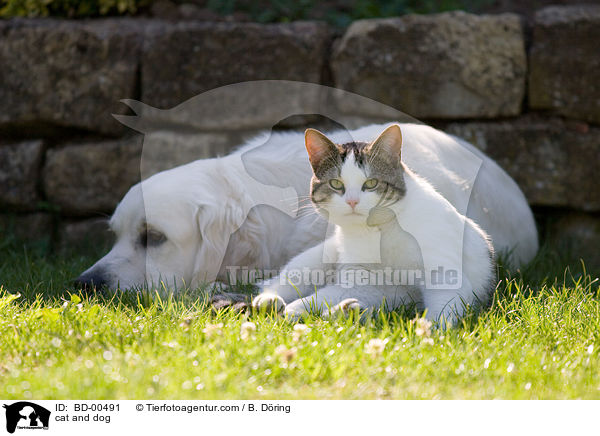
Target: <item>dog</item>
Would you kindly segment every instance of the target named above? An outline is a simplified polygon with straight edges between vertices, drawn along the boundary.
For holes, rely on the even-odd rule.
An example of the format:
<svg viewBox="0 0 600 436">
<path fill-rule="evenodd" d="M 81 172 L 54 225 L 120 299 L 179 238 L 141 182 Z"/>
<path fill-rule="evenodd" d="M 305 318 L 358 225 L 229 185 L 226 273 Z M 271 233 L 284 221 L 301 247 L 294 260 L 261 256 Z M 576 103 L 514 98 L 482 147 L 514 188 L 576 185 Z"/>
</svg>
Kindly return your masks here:
<svg viewBox="0 0 600 436">
<path fill-rule="evenodd" d="M 252 270 L 276 270 L 297 254 L 321 242 L 326 238 L 327 222 L 309 210 L 296 207 L 308 198 L 311 170 L 304 146 L 304 132 L 274 132 L 254 138 L 226 157 L 199 160 L 154 175 L 131 188 L 118 205 L 109 223 L 117 241 L 109 252 L 75 280 L 80 287 L 107 287 L 113 289 L 169 289 L 196 288 L 208 283 L 231 280 L 231 272 L 242 267 Z M 411 168 L 424 178 L 457 209 L 473 220 L 490 235 L 495 252 L 509 254 L 511 266 L 517 267 L 530 261 L 538 251 L 538 235 L 532 212 L 522 192 L 512 178 L 487 156 L 466 141 L 425 125 L 400 123 L 404 136 L 403 157 Z M 333 141 L 369 141 L 391 124 L 376 124 L 349 131 L 341 130 L 327 133 Z"/>
</svg>

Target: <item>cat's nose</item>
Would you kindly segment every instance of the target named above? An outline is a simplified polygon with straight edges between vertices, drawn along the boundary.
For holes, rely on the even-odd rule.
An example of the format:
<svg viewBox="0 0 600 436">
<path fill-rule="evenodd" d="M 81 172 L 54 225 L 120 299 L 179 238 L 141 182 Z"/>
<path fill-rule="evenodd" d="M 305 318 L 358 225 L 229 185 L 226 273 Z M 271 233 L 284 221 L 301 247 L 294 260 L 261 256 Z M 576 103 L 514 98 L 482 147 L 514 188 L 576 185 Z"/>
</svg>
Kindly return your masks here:
<svg viewBox="0 0 600 436">
<path fill-rule="evenodd" d="M 356 199 L 347 199 L 346 201 L 348 205 L 350 205 L 353 210 L 357 204 L 360 202 Z"/>
</svg>

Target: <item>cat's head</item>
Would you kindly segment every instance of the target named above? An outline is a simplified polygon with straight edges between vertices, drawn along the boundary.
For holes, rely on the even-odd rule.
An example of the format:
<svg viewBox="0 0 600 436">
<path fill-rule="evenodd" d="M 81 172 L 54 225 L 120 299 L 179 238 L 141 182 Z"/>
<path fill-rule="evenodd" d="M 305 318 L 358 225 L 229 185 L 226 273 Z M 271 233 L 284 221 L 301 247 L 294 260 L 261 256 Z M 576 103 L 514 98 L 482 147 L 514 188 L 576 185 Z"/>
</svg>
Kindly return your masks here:
<svg viewBox="0 0 600 436">
<path fill-rule="evenodd" d="M 404 180 L 404 168 L 401 161 L 402 134 L 399 125 L 393 125 L 385 129 L 372 143 L 360 142 L 353 142 L 342 144 L 335 144 L 321 132 L 313 129 L 306 129 L 305 142 L 313 172 L 311 184 L 311 200 L 320 213 L 325 213 L 330 221 L 338 225 L 353 224 L 369 224 L 377 211 L 389 210 L 389 207 L 402 199 L 406 192 Z"/>
</svg>

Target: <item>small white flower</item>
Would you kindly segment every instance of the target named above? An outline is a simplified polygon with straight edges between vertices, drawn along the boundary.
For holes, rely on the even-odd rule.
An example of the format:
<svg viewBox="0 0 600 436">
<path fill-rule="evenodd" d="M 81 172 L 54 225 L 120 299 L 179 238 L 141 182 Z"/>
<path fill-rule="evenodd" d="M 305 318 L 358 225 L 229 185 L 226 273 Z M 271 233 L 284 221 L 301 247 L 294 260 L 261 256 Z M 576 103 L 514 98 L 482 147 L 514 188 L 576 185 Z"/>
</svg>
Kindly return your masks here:
<svg viewBox="0 0 600 436">
<path fill-rule="evenodd" d="M 241 324 L 241 339 L 245 341 L 246 340 L 250 338 L 254 333 L 256 330 L 256 324 L 252 322 L 248 321 Z"/>
<path fill-rule="evenodd" d="M 219 335 L 221 334 L 221 330 L 223 326 L 223 323 L 220 323 L 216 324 L 207 324 L 203 330 L 202 330 L 208 339 L 209 338 L 214 335 Z"/>
<path fill-rule="evenodd" d="M 431 332 L 432 322 L 424 318 L 417 318 L 413 320 L 413 321 L 415 325 L 415 333 L 416 335 L 421 337 L 422 336 L 427 337 L 431 336 Z"/>
<path fill-rule="evenodd" d="M 429 337 L 427 337 L 422 340 L 423 344 L 434 345 L 434 341 L 433 338 Z"/>
<path fill-rule="evenodd" d="M 594 349 L 594 345 L 592 344 L 587 347 L 587 353 L 591 355 L 593 353 Z"/>
<path fill-rule="evenodd" d="M 303 333 L 307 331 L 308 331 L 308 326 L 304 324 L 295 324 L 293 328 L 294 331 L 297 332 Z"/>
<path fill-rule="evenodd" d="M 169 342 L 162 342 L 162 345 L 166 347 L 174 349 L 178 347 L 179 347 L 179 343 L 175 341 L 171 341 Z"/>
<path fill-rule="evenodd" d="M 304 324 L 295 324 L 293 328 L 293 340 L 295 341 L 299 341 L 301 337 L 305 334 L 311 330 Z"/>
<path fill-rule="evenodd" d="M 275 350 L 275 354 L 279 357 L 282 362 L 287 364 L 288 363 L 296 357 L 297 353 L 297 348 L 293 347 L 289 349 L 285 346 L 283 345 L 279 345 Z"/>
<path fill-rule="evenodd" d="M 377 339 L 371 339 L 366 346 L 366 352 L 369 354 L 376 356 L 382 353 L 384 349 L 387 342 L 387 340 Z"/>
<path fill-rule="evenodd" d="M 193 317 L 189 316 L 182 319 L 181 323 L 179 325 L 182 329 L 187 330 L 190 328 L 193 321 Z"/>
</svg>

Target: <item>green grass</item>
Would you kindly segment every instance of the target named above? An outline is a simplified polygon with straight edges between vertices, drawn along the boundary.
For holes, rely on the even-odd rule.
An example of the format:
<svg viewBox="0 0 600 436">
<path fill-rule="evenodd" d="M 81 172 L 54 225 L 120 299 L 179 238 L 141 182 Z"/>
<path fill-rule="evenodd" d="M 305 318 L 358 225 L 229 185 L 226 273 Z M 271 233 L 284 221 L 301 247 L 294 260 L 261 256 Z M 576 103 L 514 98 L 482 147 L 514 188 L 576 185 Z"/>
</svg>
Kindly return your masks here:
<svg viewBox="0 0 600 436">
<path fill-rule="evenodd" d="M 341 398 L 348 399 L 392 398 L 397 399 L 517 399 L 600 398 L 600 292 L 598 282 L 576 265 L 567 272 L 550 249 L 525 270 L 510 276 L 504 271 L 492 306 L 477 316 L 467 316 L 457 328 L 421 333 L 411 317 L 398 312 L 384 313 L 364 322 L 350 318 L 329 321 L 313 318 L 306 321 L 309 330 L 294 338 L 294 324 L 266 315 L 248 316 L 227 310 L 212 314 L 201 292 L 188 292 L 175 297 L 123 294 L 111 297 L 85 296 L 68 286 L 69 281 L 90 264 L 98 253 L 81 256 L 50 256 L 46 246 L 24 248 L 12 241 L 0 245 L 0 397 L 11 399 L 104 399 L 115 398 L 234 399 L 244 398 L 313 399 Z M 244 340 L 241 336 L 242 322 L 253 321 L 257 330 Z"/>
<path fill-rule="evenodd" d="M 322 20 L 340 28 L 346 27 L 353 21 L 358 19 L 390 17 L 413 13 L 423 14 L 459 10 L 478 13 L 493 5 L 493 0 L 331 0 L 326 2 L 312 0 L 206 0 L 203 7 L 223 17 L 239 13 L 253 21 L 262 23 L 283 22 L 302 20 Z M 121 15 L 132 15 L 147 14 L 155 0 L 0 0 L 0 18 L 53 16 L 75 18 Z M 174 0 L 173 3 L 196 3 L 192 0 Z"/>
</svg>

